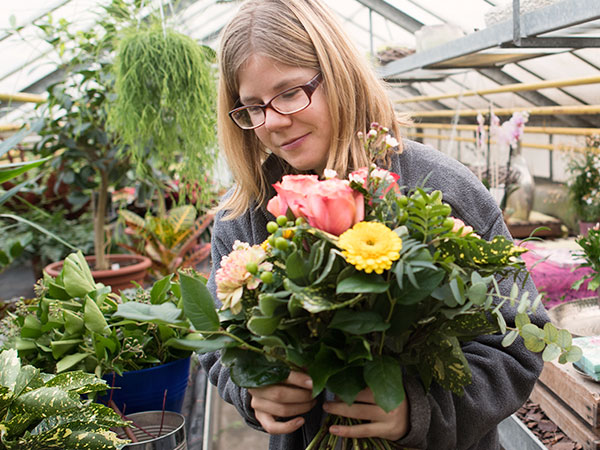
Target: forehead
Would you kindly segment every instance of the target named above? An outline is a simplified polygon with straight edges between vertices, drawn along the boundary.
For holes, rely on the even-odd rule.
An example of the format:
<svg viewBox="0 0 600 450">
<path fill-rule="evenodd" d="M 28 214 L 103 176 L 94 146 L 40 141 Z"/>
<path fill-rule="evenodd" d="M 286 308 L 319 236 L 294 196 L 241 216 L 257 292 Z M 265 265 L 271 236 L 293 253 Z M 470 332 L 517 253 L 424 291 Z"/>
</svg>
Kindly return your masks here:
<svg viewBox="0 0 600 450">
<path fill-rule="evenodd" d="M 250 56 L 239 69 L 237 74 L 238 88 L 238 92 L 240 99 L 259 100 L 269 96 L 274 95 L 283 90 L 290 87 L 308 82 L 317 72 L 314 69 L 289 65 L 285 64 L 263 55 L 256 54 Z"/>
</svg>

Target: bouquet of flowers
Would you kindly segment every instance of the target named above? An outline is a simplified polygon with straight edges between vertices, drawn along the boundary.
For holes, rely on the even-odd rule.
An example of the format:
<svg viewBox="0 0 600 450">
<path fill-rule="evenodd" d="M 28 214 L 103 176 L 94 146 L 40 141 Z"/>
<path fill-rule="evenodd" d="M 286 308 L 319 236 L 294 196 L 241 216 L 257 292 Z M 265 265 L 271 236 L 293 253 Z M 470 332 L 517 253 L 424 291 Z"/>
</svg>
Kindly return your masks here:
<svg viewBox="0 0 600 450">
<path fill-rule="evenodd" d="M 312 378 L 314 396 L 327 389 L 349 404 L 366 386 L 372 390 L 376 403 L 388 412 L 404 401 L 403 370 L 418 375 L 426 388 L 434 382 L 459 395 L 472 378 L 461 344 L 485 333 L 507 333 L 503 343 L 508 346 L 520 335 L 531 352 L 543 351 L 544 360 L 559 358 L 562 362 L 580 359 L 580 350 L 572 344 L 570 334 L 547 323 L 543 330 L 531 323 L 527 313 L 538 306 L 542 296 L 530 300 L 526 291 L 521 294 L 517 277 L 525 274 L 525 264 L 518 256 L 526 250 L 501 235 L 488 242 L 477 235 L 472 228 L 451 215 L 451 207 L 443 202 L 442 192 L 417 188 L 405 194 L 401 193 L 397 175 L 373 165 L 350 174 L 348 181 L 340 179 L 331 171 L 326 171 L 324 181 L 313 175 L 288 175 L 274 185 L 278 195 L 269 201 L 267 208 L 277 219 L 266 226 L 270 237 L 259 246 L 236 241 L 232 252 L 223 258 L 216 274 L 217 295 L 223 306 L 216 312 L 206 288 L 182 276 L 184 310 L 193 297 L 204 297 L 203 307 L 187 314 L 205 339 L 198 341 L 199 351 L 221 350 L 221 362 L 229 367 L 232 380 L 241 387 L 258 387 L 285 381 L 291 369 L 308 373 Z M 373 123 L 371 131 L 358 135 L 375 161 L 381 160 L 387 150 L 397 144 L 385 129 Z M 326 425 L 351 420 L 331 417 L 309 448 L 334 448 L 335 436 L 327 435 Z M 516 327 L 509 329 L 499 311 L 504 302 L 519 303 Z M 509 296 L 502 295 L 498 283 L 509 278 L 514 283 Z M 368 448 L 390 448 L 390 443 L 379 440 Z"/>
</svg>

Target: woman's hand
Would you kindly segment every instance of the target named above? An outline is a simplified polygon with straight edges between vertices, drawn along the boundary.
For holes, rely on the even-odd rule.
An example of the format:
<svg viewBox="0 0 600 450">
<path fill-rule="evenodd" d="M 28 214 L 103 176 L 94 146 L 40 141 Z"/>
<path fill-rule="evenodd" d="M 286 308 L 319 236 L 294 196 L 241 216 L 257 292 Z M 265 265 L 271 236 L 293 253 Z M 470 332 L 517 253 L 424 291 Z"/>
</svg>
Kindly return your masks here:
<svg viewBox="0 0 600 450">
<path fill-rule="evenodd" d="M 372 392 L 369 387 L 358 394 L 354 403 L 350 406 L 341 401 L 331 402 L 327 402 L 323 405 L 323 409 L 330 414 L 361 420 L 366 423 L 350 426 L 333 425 L 329 429 L 330 433 L 341 437 L 354 438 L 380 437 L 388 440 L 395 441 L 403 437 L 409 430 L 409 407 L 407 398 L 395 409 L 387 413 L 375 403 Z"/>
<path fill-rule="evenodd" d="M 252 397 L 251 406 L 254 410 L 256 417 L 266 432 L 270 434 L 286 434 L 295 431 L 304 424 L 304 418 L 295 416 L 303 414 L 311 410 L 316 405 L 316 400 L 312 398 L 312 380 L 307 374 L 292 371 L 287 379 L 283 383 L 265 387 L 248 389 Z M 286 421 L 276 420 L 283 417 L 293 417 Z"/>
</svg>

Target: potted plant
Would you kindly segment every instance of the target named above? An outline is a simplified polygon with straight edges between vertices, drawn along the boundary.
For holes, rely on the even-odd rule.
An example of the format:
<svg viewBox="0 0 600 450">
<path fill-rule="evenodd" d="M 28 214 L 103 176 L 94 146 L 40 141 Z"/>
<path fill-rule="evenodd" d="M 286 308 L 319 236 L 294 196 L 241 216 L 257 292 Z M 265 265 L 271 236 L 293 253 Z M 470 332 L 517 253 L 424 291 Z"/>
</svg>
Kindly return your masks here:
<svg viewBox="0 0 600 450">
<path fill-rule="evenodd" d="M 125 234 L 132 240 L 131 245 L 120 243 L 119 245 L 133 252 L 143 254 L 151 258 L 152 262 L 152 272 L 154 276 L 161 277 L 175 273 L 181 268 L 196 267 L 207 260 L 210 255 L 210 243 L 201 241 L 200 237 L 212 222 L 214 215 L 209 213 L 198 216 L 197 209 L 191 205 L 183 205 L 171 209 L 164 214 L 155 216 L 149 213 L 142 217 L 129 210 L 119 210 L 119 216 L 126 225 Z"/>
<path fill-rule="evenodd" d="M 24 361 L 52 373 L 62 373 L 72 370 L 82 370 L 105 378 L 110 386 L 124 386 L 119 390 L 111 391 L 105 401 L 112 400 L 122 409 L 126 403 L 128 412 L 163 409 L 164 389 L 168 389 L 165 405 L 167 410 L 180 411 L 188 379 L 189 358 L 194 348 L 195 336 L 192 325 L 183 313 L 180 284 L 172 281 L 172 275 L 159 280 L 148 290 L 139 289 L 130 295 L 112 293 L 110 288 L 94 281 L 86 261 L 80 252 L 68 256 L 58 277 L 53 278 L 46 274 L 36 285 L 37 296 L 31 304 L 22 306 L 4 320 L 7 338 L 4 348 L 15 348 Z"/>
<path fill-rule="evenodd" d="M 81 398 L 81 394 L 88 394 L 107 389 L 106 382 L 90 374 L 79 371 L 54 375 L 43 373 L 31 366 L 22 365 L 15 350 L 5 350 L 0 353 L 0 389 L 2 396 L 0 403 L 0 450 L 61 448 L 66 449 L 120 449 L 128 442 L 120 439 L 109 428 L 126 426 L 130 423 L 125 421 L 110 408 Z"/>
<path fill-rule="evenodd" d="M 600 135 L 593 135 L 586 138 L 587 151 L 582 155 L 572 155 L 569 162 L 568 171 L 570 174 L 568 185 L 569 194 L 576 214 L 579 221 L 580 234 L 586 235 L 588 230 L 600 220 Z"/>
</svg>

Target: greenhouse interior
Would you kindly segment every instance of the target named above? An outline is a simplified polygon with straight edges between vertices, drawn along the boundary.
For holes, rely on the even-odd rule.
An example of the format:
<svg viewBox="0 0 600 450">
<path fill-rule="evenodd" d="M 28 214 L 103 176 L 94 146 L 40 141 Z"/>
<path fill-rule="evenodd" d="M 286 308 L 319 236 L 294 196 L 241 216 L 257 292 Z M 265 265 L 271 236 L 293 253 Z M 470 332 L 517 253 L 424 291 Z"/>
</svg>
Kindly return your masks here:
<svg viewBox="0 0 600 450">
<path fill-rule="evenodd" d="M 248 449 L 598 450 L 600 440 L 600 0 L 23 0 L 0 3 L 0 347 L 0 449 L 225 450 L 241 445 Z"/>
</svg>

